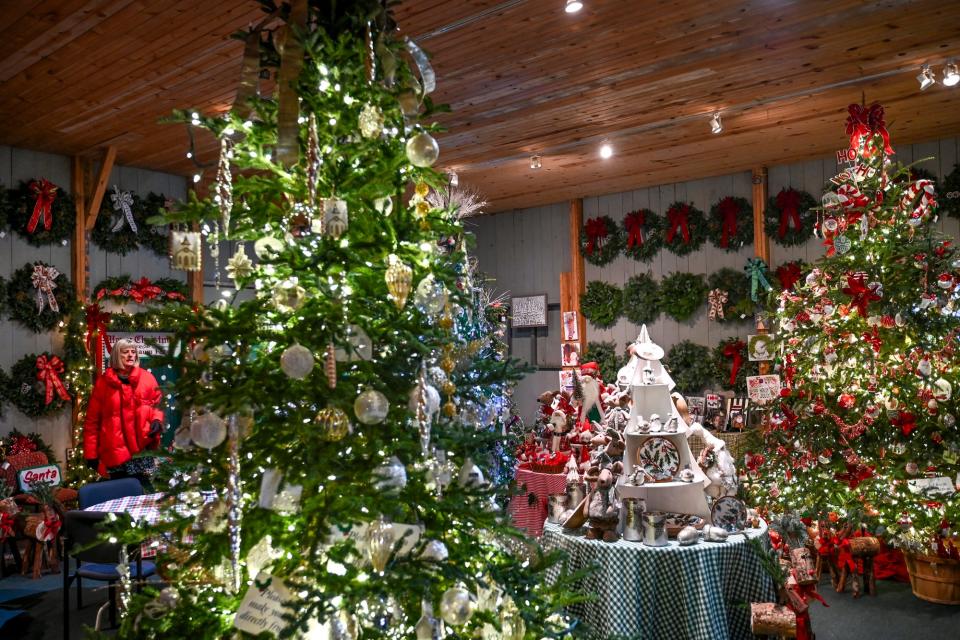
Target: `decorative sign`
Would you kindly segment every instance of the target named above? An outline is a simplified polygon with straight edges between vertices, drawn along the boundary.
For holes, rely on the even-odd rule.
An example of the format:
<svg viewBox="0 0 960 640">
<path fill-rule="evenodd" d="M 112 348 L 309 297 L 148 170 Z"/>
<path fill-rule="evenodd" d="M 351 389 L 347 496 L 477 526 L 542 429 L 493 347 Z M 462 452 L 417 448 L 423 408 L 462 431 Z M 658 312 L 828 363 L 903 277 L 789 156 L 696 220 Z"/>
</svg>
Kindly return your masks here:
<svg viewBox="0 0 960 640">
<path fill-rule="evenodd" d="M 535 327 L 547 326 L 547 294 L 534 294 L 534 295 L 515 297 L 511 298 L 510 305 L 512 314 L 512 326 L 516 328 Z"/>
<path fill-rule="evenodd" d="M 574 378 L 574 370 L 561 370 L 559 373 L 559 382 L 561 390 L 572 391 L 575 385 Z M 555 410 L 558 407 L 554 407 Z"/>
<path fill-rule="evenodd" d="M 579 341 L 578 315 L 578 311 L 564 311 L 562 315 L 562 319 L 563 341 Z"/>
<path fill-rule="evenodd" d="M 750 361 L 768 361 L 773 360 L 773 348 L 774 336 L 769 334 L 748 335 L 748 357 Z"/>
<path fill-rule="evenodd" d="M 182 231 L 172 230 L 170 234 L 171 265 L 172 269 L 187 271 L 200 271 L 202 267 L 202 242 L 200 232 L 190 231 Z"/>
<path fill-rule="evenodd" d="M 60 486 L 62 479 L 60 467 L 54 464 L 25 468 L 18 471 L 18 480 L 20 488 L 24 492 L 30 491 L 34 483 L 39 482 L 48 482 L 55 486 Z"/>
<path fill-rule="evenodd" d="M 769 404 L 776 400 L 779 396 L 781 384 L 779 375 L 762 375 L 758 376 L 749 376 L 746 378 L 747 394 L 750 401 L 758 405 L 764 406 Z"/>
<path fill-rule="evenodd" d="M 561 366 L 566 367 L 574 367 L 580 365 L 580 348 L 579 343 L 574 342 L 562 344 L 562 357 Z"/>
<path fill-rule="evenodd" d="M 928 495 L 952 495 L 956 489 L 952 480 L 948 477 L 935 477 L 931 478 L 926 478 L 912 479 L 908 480 L 908 487 L 914 493 L 922 493 Z"/>
<path fill-rule="evenodd" d="M 172 334 L 161 332 L 107 332 L 104 346 L 105 352 L 105 361 L 109 362 L 109 350 L 119 339 L 132 340 L 137 346 L 138 354 L 140 358 L 166 355 Z"/>
<path fill-rule="evenodd" d="M 274 577 L 261 571 L 256 578 L 255 584 L 248 589 L 237 611 L 234 621 L 234 627 L 242 631 L 256 635 L 266 632 L 276 636 L 290 624 L 282 617 L 290 612 L 289 607 L 284 603 L 292 603 L 295 599 L 293 594 L 281 579 Z M 257 585 L 270 581 L 269 585 L 261 589 Z"/>
</svg>

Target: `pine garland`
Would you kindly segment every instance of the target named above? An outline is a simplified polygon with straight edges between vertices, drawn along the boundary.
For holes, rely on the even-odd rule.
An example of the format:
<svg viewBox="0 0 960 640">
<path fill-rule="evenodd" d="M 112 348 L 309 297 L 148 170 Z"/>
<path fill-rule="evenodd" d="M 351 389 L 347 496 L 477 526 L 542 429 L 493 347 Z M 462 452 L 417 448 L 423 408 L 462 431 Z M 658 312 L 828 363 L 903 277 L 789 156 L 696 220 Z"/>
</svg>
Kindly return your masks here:
<svg viewBox="0 0 960 640">
<path fill-rule="evenodd" d="M 802 245 L 813 237 L 813 232 L 816 216 L 814 209 L 819 205 L 818 201 L 808 192 L 787 187 L 781 190 L 779 194 L 769 198 L 765 212 L 765 230 L 770 239 L 783 246 L 795 246 Z M 797 213 L 800 223 L 799 230 L 792 217 L 788 218 L 785 225 L 782 218 L 783 212 L 782 204 L 786 200 L 795 198 L 798 202 Z M 783 228 L 783 235 L 779 234 Z"/>
<path fill-rule="evenodd" d="M 677 272 L 667 276 L 661 281 L 659 295 L 660 307 L 665 314 L 680 322 L 690 319 L 706 302 L 708 288 L 703 275 L 681 272 Z"/>
<path fill-rule="evenodd" d="M 696 208 L 692 204 L 679 201 L 673 203 L 668 207 L 663 224 L 664 234 L 664 246 L 674 254 L 680 256 L 686 255 L 700 248 L 706 240 L 708 232 L 708 227 L 702 211 Z M 681 225 L 675 225 L 671 223 L 671 214 L 679 214 L 686 207 L 687 226 L 686 226 L 689 237 L 689 242 L 685 239 Z"/>
<path fill-rule="evenodd" d="M 600 281 L 591 281 L 587 286 L 585 294 L 580 299 L 580 309 L 585 318 L 590 321 L 592 325 L 600 329 L 605 329 L 614 325 L 623 313 L 623 294 L 618 286 Z"/>
<path fill-rule="evenodd" d="M 720 289 L 726 292 L 728 297 L 727 303 L 723 305 L 724 314 L 723 318 L 717 317 L 715 321 L 723 323 L 739 322 L 750 319 L 754 311 L 754 304 L 750 297 L 750 290 L 749 283 L 745 277 L 743 272 L 728 268 L 723 268 L 711 274 L 708 279 L 708 292 L 716 289 Z"/>
<path fill-rule="evenodd" d="M 32 354 L 23 357 L 13 365 L 5 390 L 5 394 L 8 400 L 24 414 L 33 418 L 50 415 L 60 411 L 68 404 L 55 393 L 51 402 L 46 405 L 45 398 L 45 383 L 37 379 L 37 358 L 41 355 L 52 358 L 54 354 L 45 353 L 41 354 Z M 69 370 L 65 368 L 64 373 L 59 377 L 66 384 L 66 378 Z"/>
<path fill-rule="evenodd" d="M 185 300 L 187 293 L 186 284 L 174 278 L 160 278 L 154 281 L 143 278 L 134 282 L 128 274 L 122 274 L 117 276 L 108 277 L 96 285 L 93 290 L 93 299 L 98 300 L 105 298 L 121 303 L 137 302 L 130 294 L 135 293 L 134 289 L 141 285 L 152 286 L 160 290 L 152 297 L 143 298 L 142 303 L 160 303 L 181 300 Z M 121 293 L 111 293 L 119 290 Z"/>
<path fill-rule="evenodd" d="M 627 363 L 628 358 L 625 354 L 618 356 L 616 342 L 605 341 L 603 342 L 588 342 L 586 353 L 584 357 L 586 360 L 597 362 L 602 380 L 609 383 L 615 380 L 619 371 Z"/>
<path fill-rule="evenodd" d="M 131 193 L 133 202 L 131 209 L 138 231 L 131 229 L 122 211 L 115 209 L 111 196 L 116 192 L 112 190 L 105 193 L 94 228 L 91 232 L 91 241 L 104 251 L 121 255 L 125 255 L 138 249 L 140 244 L 140 230 L 146 223 L 146 216 L 141 198 L 136 193 Z M 113 231 L 114 226 L 122 219 L 123 223 L 120 229 Z"/>
<path fill-rule="evenodd" d="M 624 247 L 624 237 L 621 228 L 609 216 L 605 215 L 587 219 L 580 233 L 580 247 L 581 253 L 586 261 L 596 266 L 604 266 L 613 261 Z M 605 235 L 596 239 L 591 248 L 590 239 L 587 231 L 591 225 L 602 225 Z"/>
<path fill-rule="evenodd" d="M 623 290 L 623 314 L 632 323 L 638 325 L 654 322 L 659 316 L 661 312 L 659 294 L 659 287 L 656 281 L 648 274 L 640 274 L 630 277 Z"/>
<path fill-rule="evenodd" d="M 684 340 L 674 345 L 668 352 L 664 363 L 681 393 L 689 395 L 693 395 L 713 385 L 715 378 L 715 369 L 713 365 L 711 351 L 709 347 L 695 343 L 689 340 Z"/>
<path fill-rule="evenodd" d="M 715 246 L 729 252 L 736 252 L 744 246 L 752 244 L 754 240 L 753 224 L 752 222 L 753 208 L 749 201 L 744 198 L 728 196 L 720 199 L 711 208 L 708 223 L 710 239 Z M 721 213 L 726 206 L 735 206 L 737 211 L 735 218 L 735 233 L 728 234 L 726 247 L 723 243 L 724 217 Z"/>
<path fill-rule="evenodd" d="M 26 230 L 33 213 L 37 197 L 30 188 L 30 182 L 21 181 L 17 188 L 9 190 L 6 210 L 9 225 L 32 246 L 38 247 L 50 244 L 65 243 L 71 238 L 75 224 L 76 213 L 74 203 L 70 194 L 58 186 L 55 198 L 51 206 L 52 222 L 51 229 L 46 231 L 42 219 L 32 234 Z"/>
<path fill-rule="evenodd" d="M 53 293 L 59 307 L 60 312 L 54 312 L 45 301 L 43 312 L 37 313 L 37 292 L 32 283 L 32 276 L 35 265 L 50 266 L 38 261 L 31 264 L 27 264 L 13 273 L 7 287 L 7 299 L 10 317 L 34 332 L 40 332 L 52 329 L 65 318 L 75 299 L 71 282 L 64 273 L 59 274 L 54 280 L 56 287 Z"/>
<path fill-rule="evenodd" d="M 663 218 L 649 209 L 641 209 L 626 214 L 621 224 L 625 238 L 625 255 L 642 262 L 650 262 L 662 250 L 664 233 Z M 630 232 L 634 220 L 643 220 L 640 226 L 641 241 L 631 244 Z M 639 218 L 631 218 L 631 216 L 639 216 Z"/>
</svg>

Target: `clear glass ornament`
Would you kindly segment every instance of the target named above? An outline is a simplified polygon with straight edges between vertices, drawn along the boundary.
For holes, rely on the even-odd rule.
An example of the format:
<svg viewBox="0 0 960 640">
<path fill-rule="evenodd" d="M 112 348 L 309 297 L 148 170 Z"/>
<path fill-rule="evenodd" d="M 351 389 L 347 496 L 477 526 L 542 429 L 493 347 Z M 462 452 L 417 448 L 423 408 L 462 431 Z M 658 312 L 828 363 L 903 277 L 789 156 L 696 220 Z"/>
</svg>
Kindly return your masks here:
<svg viewBox="0 0 960 640">
<path fill-rule="evenodd" d="M 414 293 L 413 301 L 415 306 L 420 312 L 430 316 L 434 316 L 440 313 L 446 304 L 448 299 L 448 294 L 445 287 L 442 282 L 438 281 L 433 274 L 429 274 L 421 280 Z"/>
<path fill-rule="evenodd" d="M 377 424 L 383 421 L 386 417 L 389 410 L 389 402 L 384 394 L 376 390 L 368 389 L 360 394 L 356 399 L 354 403 L 354 412 L 360 422 L 367 425 Z"/>
<path fill-rule="evenodd" d="M 385 273 L 385 281 L 389 292 L 393 298 L 397 309 L 402 309 L 404 306 L 410 293 L 412 281 L 412 269 L 401 261 L 396 255 L 392 254 L 388 256 L 388 267 Z"/>
<path fill-rule="evenodd" d="M 418 167 L 430 167 L 435 163 L 439 155 L 439 146 L 435 139 L 429 134 L 425 132 L 420 132 L 408 139 L 406 146 L 406 154 L 409 161 L 414 165 Z"/>
<path fill-rule="evenodd" d="M 278 310 L 285 313 L 290 313 L 300 308 L 306 299 L 306 292 L 304 288 L 298 284 L 297 278 L 290 278 L 277 284 L 273 292 L 272 297 L 273 303 Z"/>
<path fill-rule="evenodd" d="M 387 462 L 375 468 L 373 474 L 375 479 L 374 483 L 379 490 L 384 491 L 391 489 L 401 489 L 407 485 L 407 476 L 406 469 L 397 456 L 392 456 Z"/>
<path fill-rule="evenodd" d="M 441 632 L 441 624 L 439 620 L 434 617 L 431 603 L 427 600 L 422 600 L 422 614 L 415 626 L 415 636 L 417 640 L 438 640 L 442 637 Z"/>
<path fill-rule="evenodd" d="M 290 378 L 299 380 L 308 376 L 314 367 L 315 361 L 313 354 L 309 349 L 298 344 L 294 344 L 287 348 L 281 355 L 280 362 L 281 370 Z"/>
<path fill-rule="evenodd" d="M 449 624 L 455 626 L 461 626 L 467 623 L 472 616 L 475 608 L 475 602 L 471 593 L 461 587 L 457 586 L 451 588 L 443 593 L 440 606 L 440 611 L 442 619 Z"/>
<path fill-rule="evenodd" d="M 365 553 L 374 570 L 379 573 L 383 572 L 391 556 L 395 540 L 392 524 L 381 517 L 369 524 L 365 536 Z"/>
<path fill-rule="evenodd" d="M 196 445 L 209 450 L 214 448 L 221 444 L 225 439 L 227 434 L 227 429 L 225 421 L 219 416 L 211 411 L 198 416 L 191 421 L 190 430 L 190 438 Z"/>
</svg>

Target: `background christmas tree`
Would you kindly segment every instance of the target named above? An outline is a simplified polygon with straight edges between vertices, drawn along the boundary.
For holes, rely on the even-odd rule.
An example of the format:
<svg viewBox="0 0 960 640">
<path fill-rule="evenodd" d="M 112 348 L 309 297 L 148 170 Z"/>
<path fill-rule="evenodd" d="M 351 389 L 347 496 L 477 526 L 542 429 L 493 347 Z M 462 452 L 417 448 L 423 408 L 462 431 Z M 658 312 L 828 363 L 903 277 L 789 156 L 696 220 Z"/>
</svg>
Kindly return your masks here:
<svg viewBox="0 0 960 640">
<path fill-rule="evenodd" d="M 158 560 L 172 586 L 131 599 L 122 637 L 233 637 L 253 619 L 235 615 L 243 600 L 267 585 L 290 601 L 280 636 L 321 638 L 440 637 L 442 624 L 453 637 L 523 638 L 561 635 L 567 625 L 553 613 L 567 602 L 563 584 L 545 585 L 542 571 L 555 559 L 539 555 L 509 524 L 503 508 L 509 492 L 486 479 L 500 456 L 505 385 L 522 373 L 496 342 L 502 314 L 473 280 L 456 202 L 427 199 L 448 180 L 431 168 L 439 150 L 423 120 L 434 110 L 428 96 L 435 79 L 424 54 L 412 42 L 399 42 L 385 2 L 362 0 L 350 3 L 297 1 L 279 8 L 263 3 L 276 22 L 249 37 L 240 94 L 231 113 L 213 118 L 191 112 L 177 114 L 193 126 L 206 128 L 221 140 L 220 165 L 212 199 L 193 199 L 165 221 L 181 224 L 199 223 L 212 242 L 224 238 L 240 242 L 226 269 L 239 288 L 252 284 L 256 295 L 234 297 L 230 289 L 210 308 L 169 310 L 166 325 L 179 327 L 168 362 L 183 370 L 175 396 L 191 418 L 177 434 L 176 472 L 170 490 L 169 521 L 148 528 L 114 525 L 112 534 L 129 541 L 162 533 L 167 547 Z M 276 72 L 277 95 L 260 99 L 253 90 L 261 65 Z"/>
<path fill-rule="evenodd" d="M 954 244 L 936 231 L 936 198 L 931 181 L 911 179 L 909 169 L 894 163 L 882 107 L 852 105 L 846 127 L 849 136 L 848 167 L 831 181 L 819 223 L 827 253 L 795 288 L 781 293 L 776 313 L 783 382 L 781 411 L 765 434 L 764 453 L 747 458 L 750 471 L 757 479 L 758 498 L 776 510 L 794 510 L 808 516 L 857 525 L 861 523 L 916 550 L 933 550 L 960 518 L 960 503 L 954 485 L 959 471 L 960 435 L 956 427 L 959 353 L 957 352 L 957 286 L 959 274 Z M 936 476 L 941 490 L 919 485 Z"/>
</svg>

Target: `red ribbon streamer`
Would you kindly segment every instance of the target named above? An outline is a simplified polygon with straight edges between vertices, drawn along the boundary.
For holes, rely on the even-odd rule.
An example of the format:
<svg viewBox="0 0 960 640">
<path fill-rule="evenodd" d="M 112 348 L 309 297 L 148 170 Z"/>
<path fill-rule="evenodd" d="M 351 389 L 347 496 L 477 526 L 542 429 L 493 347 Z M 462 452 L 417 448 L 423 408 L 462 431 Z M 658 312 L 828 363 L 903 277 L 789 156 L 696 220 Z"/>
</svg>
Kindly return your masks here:
<svg viewBox="0 0 960 640">
<path fill-rule="evenodd" d="M 723 355 L 728 358 L 732 358 L 733 360 L 729 382 L 730 386 L 735 386 L 738 372 L 743 360 L 742 354 L 747 345 L 742 341 L 738 340 L 737 341 L 724 346 Z"/>
<path fill-rule="evenodd" d="M 796 283 L 801 277 L 802 273 L 800 267 L 795 263 L 787 263 L 776 268 L 776 274 L 784 290 L 789 290 L 793 288 Z"/>
<path fill-rule="evenodd" d="M 786 189 L 780 191 L 776 198 L 776 202 L 777 206 L 780 210 L 780 221 L 778 231 L 778 238 L 784 239 L 791 222 L 797 231 L 800 231 L 802 227 L 799 213 L 800 197 L 800 193 L 793 189 Z"/>
<path fill-rule="evenodd" d="M 627 247 L 630 248 L 642 246 L 644 241 L 643 236 L 642 229 L 645 222 L 645 215 L 643 210 L 628 213 L 623 222 L 628 233 L 627 242 Z"/>
<path fill-rule="evenodd" d="M 728 248 L 730 236 L 736 235 L 737 231 L 737 216 L 739 212 L 739 207 L 736 201 L 731 197 L 726 197 L 718 204 L 718 213 L 721 219 L 721 225 L 722 233 L 720 246 L 723 248 Z"/>
<path fill-rule="evenodd" d="M 868 315 L 868 306 L 870 302 L 878 301 L 882 298 L 866 286 L 865 277 L 861 275 L 847 275 L 848 286 L 841 289 L 843 293 L 851 297 L 851 305 L 856 307 L 860 316 L 865 319 Z"/>
<path fill-rule="evenodd" d="M 29 185 L 29 190 L 32 191 L 36 199 L 34 209 L 27 225 L 27 233 L 33 233 L 42 217 L 43 225 L 45 230 L 49 231 L 52 226 L 52 205 L 55 199 L 57 190 L 57 186 L 43 178 L 32 181 Z"/>
<path fill-rule="evenodd" d="M 607 224 L 603 218 L 597 217 L 588 220 L 586 224 L 586 233 L 588 241 L 585 249 L 586 255 L 592 255 L 595 249 L 599 250 L 602 246 L 603 241 L 608 234 Z"/>
<path fill-rule="evenodd" d="M 45 404 L 49 405 L 52 401 L 55 392 L 63 401 L 69 401 L 70 397 L 60 377 L 65 372 L 65 366 L 61 359 L 55 355 L 48 358 L 45 354 L 37 357 L 36 364 L 37 371 L 36 378 L 45 384 Z"/>
<path fill-rule="evenodd" d="M 92 303 L 85 308 L 87 329 L 86 336 L 86 346 L 88 353 L 94 356 L 96 366 L 94 372 L 94 378 L 100 375 L 103 370 L 103 343 L 105 339 L 106 333 L 112 314 L 103 310 L 98 303 Z"/>
<path fill-rule="evenodd" d="M 671 243 L 678 230 L 681 233 L 684 244 L 688 244 L 691 240 L 688 224 L 688 218 L 690 210 L 689 205 L 682 204 L 672 208 L 667 211 L 667 216 L 669 227 L 665 238 L 667 243 Z"/>
</svg>

